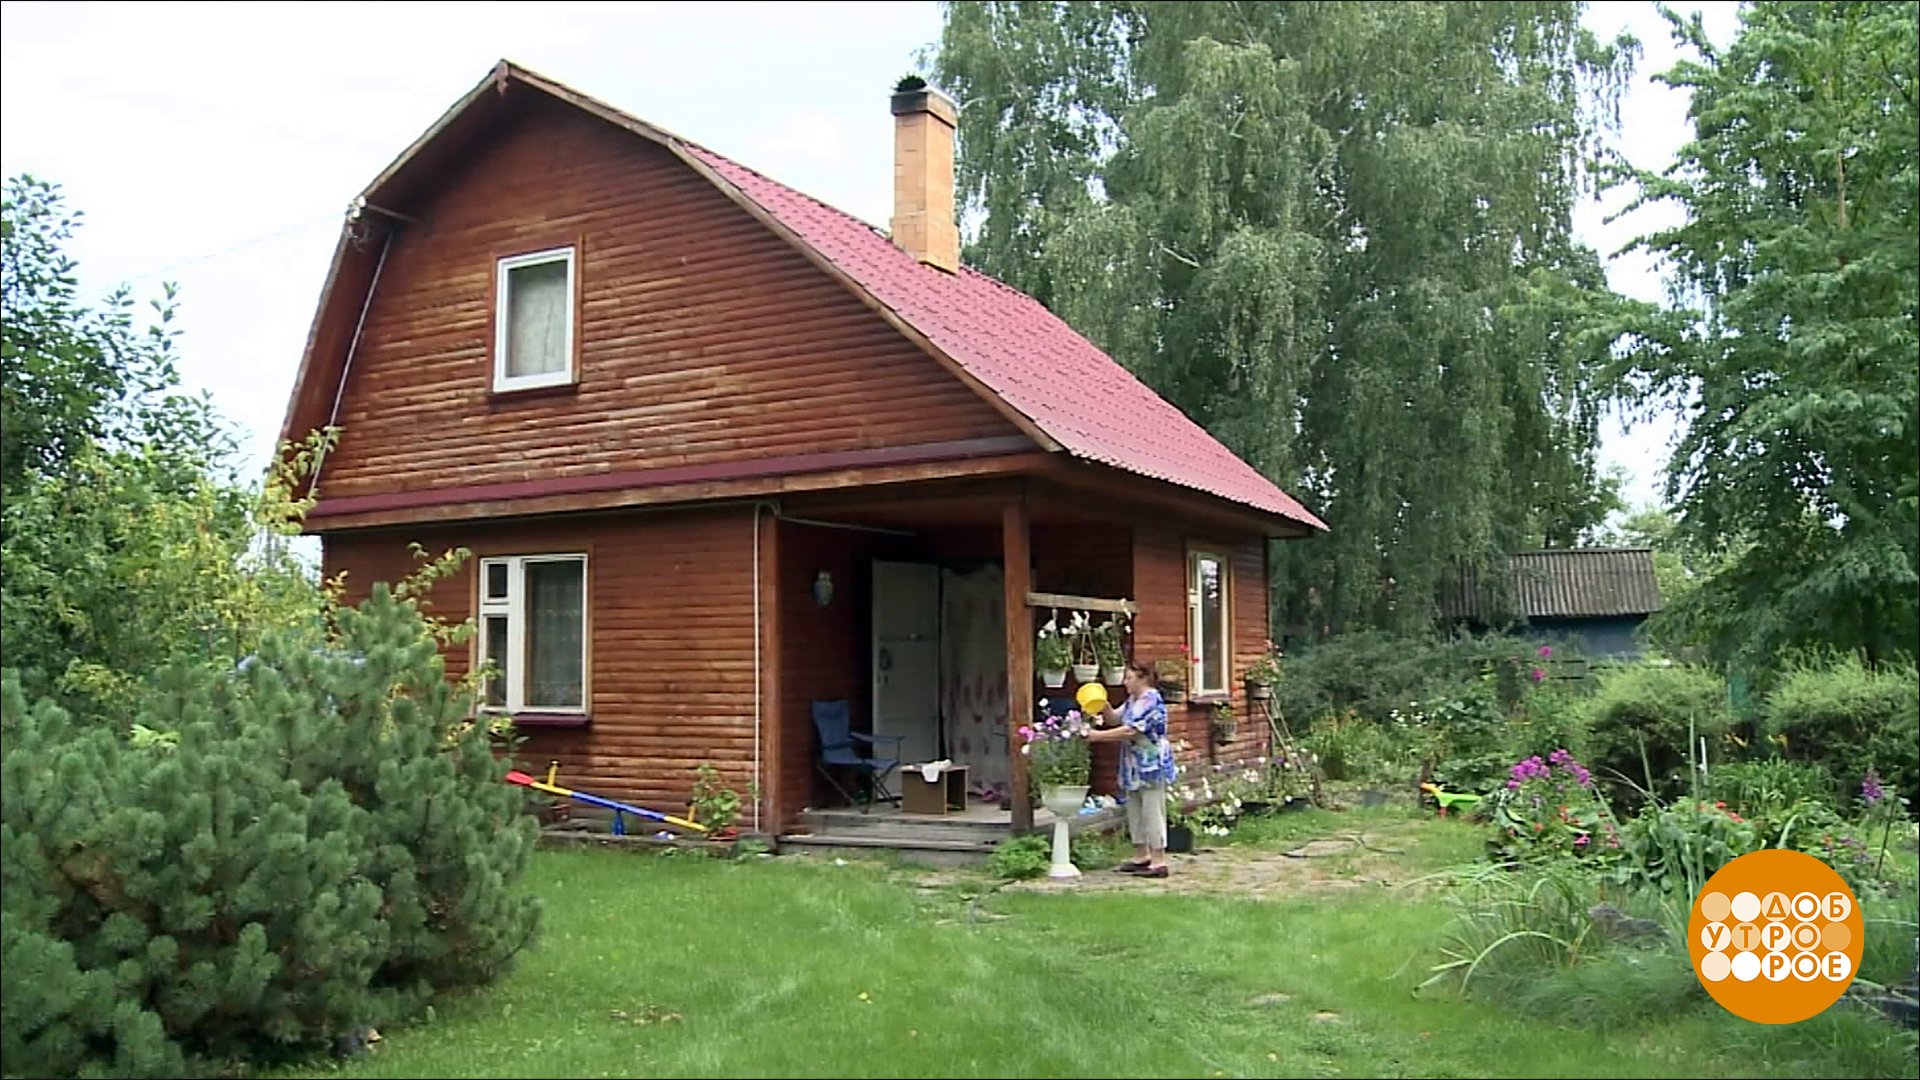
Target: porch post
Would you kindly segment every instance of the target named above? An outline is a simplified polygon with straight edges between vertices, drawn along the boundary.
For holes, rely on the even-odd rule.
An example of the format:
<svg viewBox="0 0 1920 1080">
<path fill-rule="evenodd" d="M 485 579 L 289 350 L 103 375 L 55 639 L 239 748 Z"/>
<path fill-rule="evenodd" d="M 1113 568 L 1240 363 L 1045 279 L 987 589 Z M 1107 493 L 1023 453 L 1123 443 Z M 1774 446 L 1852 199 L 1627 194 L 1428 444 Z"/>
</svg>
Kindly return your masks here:
<svg viewBox="0 0 1920 1080">
<path fill-rule="evenodd" d="M 759 590 L 755 598 L 760 638 L 756 648 L 755 737 L 757 800 L 754 804 L 754 825 L 763 833 L 776 834 L 784 831 L 781 775 L 782 745 L 786 737 L 785 711 L 782 707 L 782 641 L 780 520 L 769 513 L 763 523 L 761 505 L 757 503 L 754 508 L 756 586 Z"/>
<path fill-rule="evenodd" d="M 1032 652 L 1033 646 L 1032 618 L 1028 600 L 1031 585 L 1029 523 L 1023 489 L 1003 506 L 1002 527 L 1007 668 L 1008 742 L 1012 821 L 1015 832 L 1024 832 L 1033 826 L 1027 775 L 1020 749 L 1019 728 L 1034 717 Z"/>
</svg>

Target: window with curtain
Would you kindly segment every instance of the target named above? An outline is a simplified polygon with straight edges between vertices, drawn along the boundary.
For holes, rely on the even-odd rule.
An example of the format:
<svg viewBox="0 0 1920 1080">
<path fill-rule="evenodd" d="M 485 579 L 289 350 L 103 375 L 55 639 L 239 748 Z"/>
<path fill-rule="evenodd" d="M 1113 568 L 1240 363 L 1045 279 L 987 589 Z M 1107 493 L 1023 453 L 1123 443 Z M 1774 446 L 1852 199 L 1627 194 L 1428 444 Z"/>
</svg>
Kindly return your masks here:
<svg viewBox="0 0 1920 1080">
<path fill-rule="evenodd" d="M 1190 650 L 1193 669 L 1193 692 L 1197 694 L 1221 694 L 1229 691 L 1231 647 L 1229 634 L 1228 604 L 1225 562 L 1218 555 L 1196 551 L 1190 558 L 1189 603 L 1190 627 Z"/>
<path fill-rule="evenodd" d="M 565 384 L 573 380 L 574 295 L 574 249 L 563 248 L 500 259 L 497 278 L 495 390 L 508 390 Z"/>
<path fill-rule="evenodd" d="M 479 660 L 493 664 L 484 695 L 489 706 L 510 711 L 585 712 L 586 564 L 585 555 L 543 555 L 488 558 L 481 561 L 482 593 L 480 611 Z"/>
</svg>

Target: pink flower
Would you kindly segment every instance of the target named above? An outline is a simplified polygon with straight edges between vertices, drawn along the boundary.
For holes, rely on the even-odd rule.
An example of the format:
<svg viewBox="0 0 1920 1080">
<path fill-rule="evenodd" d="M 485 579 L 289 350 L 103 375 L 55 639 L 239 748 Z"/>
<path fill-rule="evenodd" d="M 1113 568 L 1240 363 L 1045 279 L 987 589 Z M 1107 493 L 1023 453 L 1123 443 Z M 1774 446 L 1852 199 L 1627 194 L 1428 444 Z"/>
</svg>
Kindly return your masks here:
<svg viewBox="0 0 1920 1080">
<path fill-rule="evenodd" d="M 1545 677 L 1545 673 L 1543 669 L 1536 667 L 1531 670 L 1530 675 L 1531 680 L 1535 682 L 1543 681 Z"/>
<path fill-rule="evenodd" d="M 1551 658 L 1552 654 L 1552 650 L 1551 646 L 1542 645 L 1538 651 L 1538 655 L 1543 659 Z"/>
</svg>

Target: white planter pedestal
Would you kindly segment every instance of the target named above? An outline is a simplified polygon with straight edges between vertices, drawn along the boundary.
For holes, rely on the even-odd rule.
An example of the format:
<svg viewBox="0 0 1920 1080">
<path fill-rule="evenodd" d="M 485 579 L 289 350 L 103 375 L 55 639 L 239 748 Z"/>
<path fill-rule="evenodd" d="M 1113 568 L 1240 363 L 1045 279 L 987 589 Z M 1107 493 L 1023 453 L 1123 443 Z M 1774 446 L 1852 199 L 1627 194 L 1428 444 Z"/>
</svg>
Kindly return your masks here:
<svg viewBox="0 0 1920 1080">
<path fill-rule="evenodd" d="M 1052 859 L 1048 872 L 1048 878 L 1067 879 L 1081 877 L 1081 871 L 1071 862 L 1069 825 L 1084 804 L 1091 786 L 1047 786 L 1042 788 L 1042 803 L 1054 816 Z"/>
</svg>

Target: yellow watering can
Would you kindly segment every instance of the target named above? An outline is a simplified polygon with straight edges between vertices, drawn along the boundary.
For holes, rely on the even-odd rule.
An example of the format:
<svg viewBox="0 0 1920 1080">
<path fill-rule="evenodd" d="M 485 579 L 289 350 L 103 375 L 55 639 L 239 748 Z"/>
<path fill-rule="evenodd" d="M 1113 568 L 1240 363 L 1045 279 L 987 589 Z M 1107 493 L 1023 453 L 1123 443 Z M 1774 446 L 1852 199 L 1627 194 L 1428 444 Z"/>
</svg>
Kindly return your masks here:
<svg viewBox="0 0 1920 1080">
<path fill-rule="evenodd" d="M 1075 699 L 1083 714 L 1093 716 L 1103 713 L 1110 703 L 1105 686 L 1097 683 L 1084 683 L 1076 690 Z"/>
</svg>

